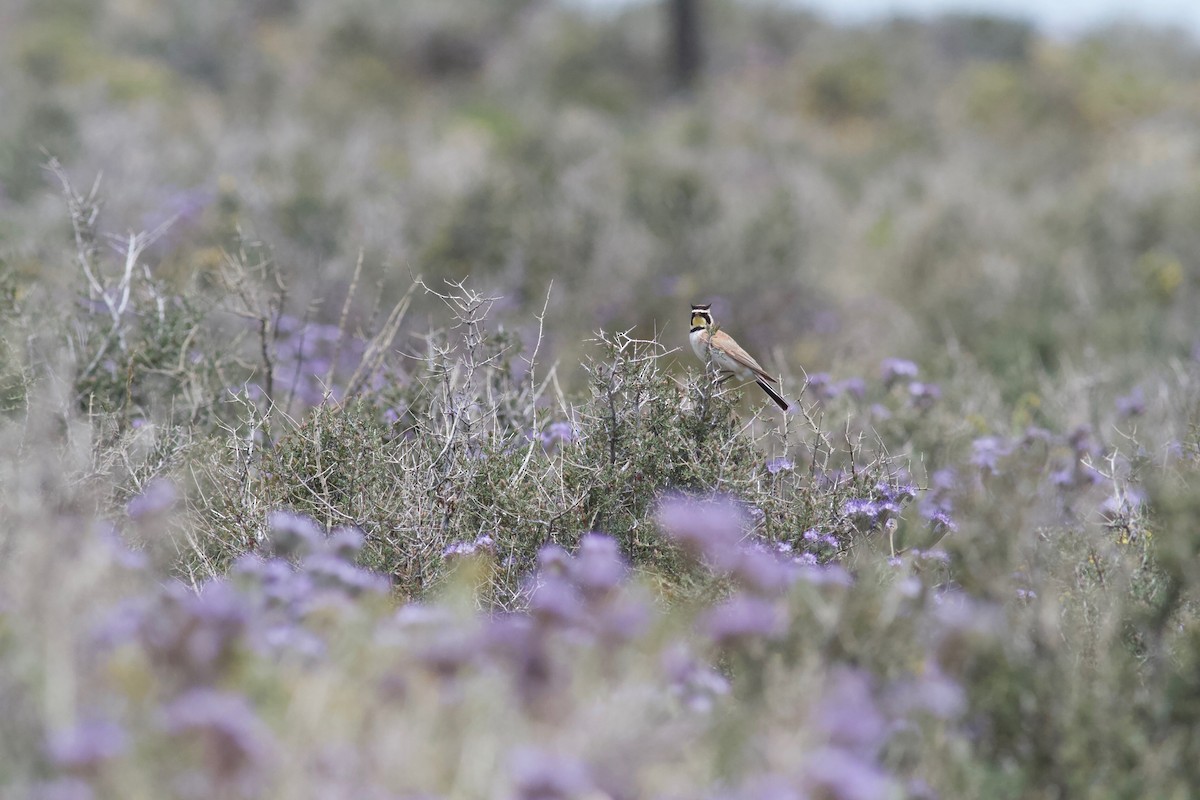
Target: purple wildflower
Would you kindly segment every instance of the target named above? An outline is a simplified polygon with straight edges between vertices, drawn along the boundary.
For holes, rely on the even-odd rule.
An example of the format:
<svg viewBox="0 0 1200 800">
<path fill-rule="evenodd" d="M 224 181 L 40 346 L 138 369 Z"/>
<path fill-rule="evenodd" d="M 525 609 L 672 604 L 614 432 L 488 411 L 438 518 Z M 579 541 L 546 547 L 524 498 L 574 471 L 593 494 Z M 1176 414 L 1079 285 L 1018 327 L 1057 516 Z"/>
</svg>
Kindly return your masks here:
<svg viewBox="0 0 1200 800">
<path fill-rule="evenodd" d="M 341 527 L 332 531 L 326 543 L 326 549 L 332 555 L 346 561 L 352 561 L 362 549 L 365 543 L 365 536 L 360 529 L 353 527 Z"/>
<path fill-rule="evenodd" d="M 965 690 L 958 682 L 946 676 L 936 661 L 929 658 L 921 675 L 914 678 L 896 683 L 889 688 L 887 705 L 890 711 L 898 716 L 905 717 L 915 714 L 924 714 L 938 719 L 949 720 L 957 718 L 965 711 L 967 703 Z"/>
<path fill-rule="evenodd" d="M 951 559 L 949 554 L 944 550 L 937 548 L 926 550 L 915 548 L 911 552 L 914 559 L 920 561 L 930 561 L 945 564 L 949 564 Z"/>
<path fill-rule="evenodd" d="M 1000 462 L 1012 452 L 1011 444 L 997 437 L 987 436 L 976 439 L 972 444 L 973 453 L 971 459 L 971 463 L 983 471 L 998 475 Z"/>
<path fill-rule="evenodd" d="M 1122 489 L 1114 489 L 1114 493 L 1108 496 L 1100 507 L 1100 511 L 1110 521 L 1133 515 L 1141 508 L 1145 500 L 1144 493 L 1141 489 L 1131 486 L 1127 486 Z"/>
<path fill-rule="evenodd" d="M 890 777 L 874 762 L 838 748 L 820 748 L 808 755 L 804 774 L 811 796 L 834 800 L 877 800 L 893 795 L 894 784 Z"/>
<path fill-rule="evenodd" d="M 472 542 L 455 542 L 444 548 L 442 552 L 443 557 L 463 557 L 473 555 L 479 552 L 494 554 L 495 544 L 493 537 L 487 534 L 481 534 Z"/>
<path fill-rule="evenodd" d="M 155 478 L 143 487 L 142 491 L 128 502 L 126 508 L 129 517 L 135 521 L 140 521 L 165 514 L 171 510 L 179 500 L 179 492 L 171 481 L 164 478 Z"/>
<path fill-rule="evenodd" d="M 136 571 L 145 569 L 150 563 L 145 553 L 132 549 L 125 543 L 116 527 L 112 523 L 105 521 L 98 521 L 94 527 L 99 538 L 107 550 L 113 562 L 123 568 Z"/>
<path fill-rule="evenodd" d="M 890 520 L 897 518 L 900 514 L 900 504 L 886 499 L 851 498 L 843 504 L 842 513 L 861 529 L 870 530 L 885 524 Z"/>
<path fill-rule="evenodd" d="M 820 565 L 816 564 L 812 566 L 803 566 L 797 571 L 797 575 L 800 580 L 815 586 L 832 586 L 849 587 L 853 585 L 855 579 L 843 567 L 837 564 Z"/>
<path fill-rule="evenodd" d="M 657 515 L 659 524 L 667 535 L 693 556 L 706 559 L 717 569 L 725 572 L 736 563 L 739 553 L 739 543 L 748 525 L 745 508 L 729 499 L 718 497 L 700 500 L 678 495 L 666 497 L 660 504 Z"/>
<path fill-rule="evenodd" d="M 336 589 L 351 597 L 366 593 L 386 594 L 390 588 L 390 583 L 386 576 L 359 567 L 327 553 L 316 553 L 306 558 L 302 565 L 303 571 L 312 578 L 314 585 L 319 588 Z"/>
<path fill-rule="evenodd" d="M 778 457 L 767 460 L 766 469 L 769 474 L 774 475 L 784 471 L 789 471 L 793 470 L 795 466 L 793 461 L 785 457 Z"/>
<path fill-rule="evenodd" d="M 916 364 L 909 360 L 894 358 L 886 358 L 881 363 L 881 376 L 886 389 L 903 380 L 913 380 L 918 376 L 919 370 Z"/>
<path fill-rule="evenodd" d="M 591 533 L 582 537 L 575 559 L 570 564 L 568 573 L 572 581 L 588 600 L 596 600 L 610 594 L 621 584 L 627 572 L 627 568 L 616 540 L 603 534 Z"/>
<path fill-rule="evenodd" d="M 833 550 L 837 550 L 839 546 L 837 538 L 830 534 L 825 534 L 816 529 L 809 529 L 802 534 L 802 539 L 807 543 L 815 547 L 828 548 Z"/>
<path fill-rule="evenodd" d="M 586 765 L 576 758 L 549 754 L 540 750 L 524 749 L 518 751 L 512 758 L 512 769 L 515 797 L 519 800 L 567 800 L 584 795 L 592 789 L 593 783 Z"/>
<path fill-rule="evenodd" d="M 861 670 L 843 668 L 836 671 L 829 677 L 818 701 L 810 711 L 810 721 L 826 738 L 829 744 L 866 757 L 873 757 L 886 738 L 887 721 L 877 707 L 869 674 Z"/>
<path fill-rule="evenodd" d="M 844 380 L 838 385 L 839 390 L 857 400 L 861 400 L 865 397 L 866 391 L 866 383 L 861 377 L 852 377 Z"/>
<path fill-rule="evenodd" d="M 779 638 L 786 630 L 786 619 L 776 604 L 760 598 L 738 594 L 729 600 L 711 609 L 701 620 L 701 626 L 705 633 L 717 643 L 724 646 L 735 646 L 746 641 L 761 638 Z"/>
<path fill-rule="evenodd" d="M 1115 404 L 1118 416 L 1123 419 L 1127 419 L 1143 415 L 1146 409 L 1144 394 L 1141 387 L 1135 387 L 1129 394 L 1118 397 L 1115 401 Z"/>
<path fill-rule="evenodd" d="M 833 381 L 828 373 L 821 372 L 809 375 L 806 382 L 806 393 L 810 393 L 817 402 L 824 402 L 836 398 L 840 392 L 840 388 Z"/>
<path fill-rule="evenodd" d="M 714 707 L 718 698 L 728 695 L 731 690 L 730 682 L 719 672 L 696 658 L 685 644 L 676 643 L 664 651 L 662 657 L 662 669 L 667 677 L 672 695 L 691 711 L 699 713 L 707 713 Z"/>
<path fill-rule="evenodd" d="M 573 625 L 584 616 L 584 603 L 578 591 L 564 579 L 551 575 L 533 589 L 530 599 L 529 610 L 534 619 L 540 623 L 552 627 Z"/>
<path fill-rule="evenodd" d="M 219 783 L 242 781 L 252 776 L 263 764 L 273 750 L 273 737 L 243 696 L 209 689 L 195 689 L 184 694 L 163 709 L 163 725 L 167 733 L 173 736 L 198 738 L 203 743 L 209 775 Z"/>
<path fill-rule="evenodd" d="M 77 772 L 94 770 L 103 763 L 119 756 L 128 748 L 128 737 L 122 727 L 110 721 L 102 720 L 89 720 L 53 734 L 49 737 L 46 747 L 47 754 L 51 762 L 60 769 Z"/>
<path fill-rule="evenodd" d="M 271 547 L 276 554 L 285 557 L 302 557 L 314 552 L 318 547 L 322 537 L 322 530 L 312 519 L 306 516 L 285 510 L 275 510 L 268 515 L 267 522 Z"/>
<path fill-rule="evenodd" d="M 743 549 L 731 570 L 731 575 L 747 592 L 763 596 L 776 596 L 784 591 L 790 583 L 791 575 L 788 569 L 775 553 L 759 547 L 749 548 Z"/>
<path fill-rule="evenodd" d="M 941 398 L 941 391 L 939 386 L 935 384 L 916 381 L 908 383 L 908 392 L 910 400 L 915 408 L 925 410 L 932 407 Z"/>
<path fill-rule="evenodd" d="M 932 529 L 936 532 L 953 531 L 957 530 L 957 524 L 945 509 L 938 508 L 934 508 L 926 515 Z"/>
<path fill-rule="evenodd" d="M 559 421 L 550 424 L 540 435 L 541 444 L 546 450 L 550 449 L 559 443 L 572 443 L 577 437 L 577 433 L 574 427 L 571 423 L 563 421 Z"/>
<path fill-rule="evenodd" d="M 30 800 L 94 800 L 96 793 L 89 783 L 79 778 L 65 777 L 35 784 Z"/>
<path fill-rule="evenodd" d="M 178 583 L 168 586 L 159 607 L 152 613 L 142 613 L 138 633 L 149 654 L 156 660 L 179 671 L 186 684 L 207 684 L 213 682 L 232 657 L 248 624 L 247 610 L 240 596 L 226 580 L 213 580 L 203 585 L 198 594 Z"/>
</svg>

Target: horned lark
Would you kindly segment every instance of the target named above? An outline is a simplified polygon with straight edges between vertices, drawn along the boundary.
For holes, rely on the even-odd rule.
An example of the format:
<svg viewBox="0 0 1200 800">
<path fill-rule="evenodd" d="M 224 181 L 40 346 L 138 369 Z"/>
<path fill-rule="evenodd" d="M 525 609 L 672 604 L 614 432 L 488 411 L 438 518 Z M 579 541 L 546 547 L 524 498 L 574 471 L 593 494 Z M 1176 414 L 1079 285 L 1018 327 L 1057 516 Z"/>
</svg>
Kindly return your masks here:
<svg viewBox="0 0 1200 800">
<path fill-rule="evenodd" d="M 770 384 L 778 383 L 734 339 L 723 331 L 714 328 L 710 305 L 692 304 L 691 311 L 690 341 L 697 356 L 706 363 L 710 360 L 724 374 L 722 382 L 735 375 L 745 379 L 752 378 L 763 391 L 783 410 L 788 410 L 788 403 Z"/>
</svg>

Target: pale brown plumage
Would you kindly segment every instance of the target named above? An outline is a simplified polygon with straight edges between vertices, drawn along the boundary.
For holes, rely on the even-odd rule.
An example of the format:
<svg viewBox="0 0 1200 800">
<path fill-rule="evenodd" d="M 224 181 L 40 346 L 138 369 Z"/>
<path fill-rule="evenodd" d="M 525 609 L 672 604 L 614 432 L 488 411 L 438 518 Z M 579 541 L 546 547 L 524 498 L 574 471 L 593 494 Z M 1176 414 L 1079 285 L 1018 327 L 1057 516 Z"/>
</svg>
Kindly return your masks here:
<svg viewBox="0 0 1200 800">
<path fill-rule="evenodd" d="M 759 387 L 782 409 L 786 411 L 790 405 L 771 385 L 778 381 L 766 372 L 759 363 L 730 336 L 722 331 L 714 329 L 709 305 L 693 305 L 689 338 L 695 352 L 699 358 L 706 361 L 710 359 L 723 372 L 747 378 L 753 378 Z"/>
</svg>

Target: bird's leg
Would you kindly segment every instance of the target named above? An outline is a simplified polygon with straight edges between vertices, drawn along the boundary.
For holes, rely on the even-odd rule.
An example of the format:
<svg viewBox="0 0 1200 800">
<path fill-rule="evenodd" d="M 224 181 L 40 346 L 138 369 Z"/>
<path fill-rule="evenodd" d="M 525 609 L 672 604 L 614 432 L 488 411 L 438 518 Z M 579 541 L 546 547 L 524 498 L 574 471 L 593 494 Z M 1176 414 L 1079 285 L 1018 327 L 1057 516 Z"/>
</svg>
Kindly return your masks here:
<svg viewBox="0 0 1200 800">
<path fill-rule="evenodd" d="M 725 371 L 721 373 L 717 382 L 719 386 L 720 385 L 725 383 L 729 380 L 735 377 L 735 373 L 731 371 Z"/>
</svg>

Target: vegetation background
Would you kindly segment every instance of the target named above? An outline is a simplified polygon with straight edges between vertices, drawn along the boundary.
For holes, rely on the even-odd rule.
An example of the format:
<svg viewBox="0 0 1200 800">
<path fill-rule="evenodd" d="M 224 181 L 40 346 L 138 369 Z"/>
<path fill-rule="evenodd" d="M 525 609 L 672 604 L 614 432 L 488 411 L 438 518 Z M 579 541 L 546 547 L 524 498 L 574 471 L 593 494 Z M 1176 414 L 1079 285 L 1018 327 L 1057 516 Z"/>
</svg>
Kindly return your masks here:
<svg viewBox="0 0 1200 800">
<path fill-rule="evenodd" d="M 1019 22 L 971 14 L 840 27 L 792 6 L 763 2 L 647 3 L 600 14 L 550 0 L 13 1 L 0 9 L 0 795 L 43 798 L 280 797 L 747 798 L 1190 797 L 1200 784 L 1198 397 L 1200 370 L 1200 43 L 1177 31 L 1121 26 L 1056 41 Z M 710 375 L 686 345 L 686 308 L 710 300 L 718 320 L 781 379 L 793 407 L 786 415 Z M 700 10 L 693 32 L 673 30 L 668 8 Z"/>
</svg>

